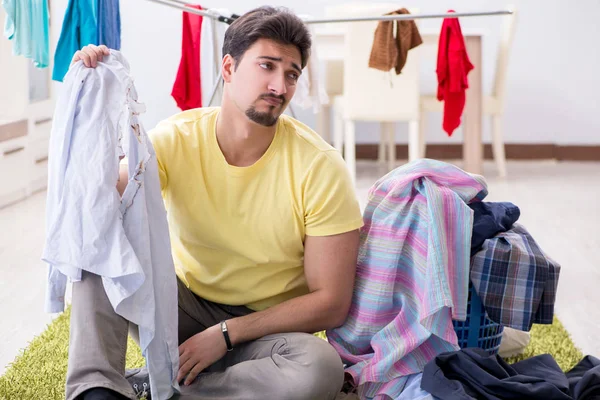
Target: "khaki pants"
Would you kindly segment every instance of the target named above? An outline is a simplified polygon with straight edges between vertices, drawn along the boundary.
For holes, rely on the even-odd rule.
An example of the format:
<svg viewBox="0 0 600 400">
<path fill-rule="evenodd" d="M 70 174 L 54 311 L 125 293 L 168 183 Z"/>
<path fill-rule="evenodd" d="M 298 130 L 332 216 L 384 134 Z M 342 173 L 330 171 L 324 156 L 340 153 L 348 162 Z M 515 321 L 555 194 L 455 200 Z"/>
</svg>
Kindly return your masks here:
<svg viewBox="0 0 600 400">
<path fill-rule="evenodd" d="M 181 385 L 182 394 L 173 397 L 179 399 L 246 399 L 309 400 L 334 399 L 341 389 L 344 375 L 342 362 L 336 351 L 325 341 L 312 335 L 303 333 L 288 333 L 267 336 L 238 346 L 209 368 L 190 386 Z M 99 276 L 84 272 L 81 281 L 73 284 L 72 307 L 68 368 L 66 386 L 66 399 L 71 400 L 92 387 L 106 387 L 133 399 L 137 399 L 130 384 L 125 378 L 125 360 L 129 323 L 112 309 Z M 179 330 L 179 343 L 224 319 L 245 315 L 253 311 L 245 307 L 234 307 L 209 302 L 195 295 L 178 279 Z M 131 335 L 136 339 L 134 326 Z"/>
</svg>

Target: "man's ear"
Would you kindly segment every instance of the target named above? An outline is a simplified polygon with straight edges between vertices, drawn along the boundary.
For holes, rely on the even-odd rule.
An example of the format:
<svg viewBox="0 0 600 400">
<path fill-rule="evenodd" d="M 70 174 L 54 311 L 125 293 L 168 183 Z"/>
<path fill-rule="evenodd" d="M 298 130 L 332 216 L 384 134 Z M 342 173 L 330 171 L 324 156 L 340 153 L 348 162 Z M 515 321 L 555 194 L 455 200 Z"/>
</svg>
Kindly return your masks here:
<svg viewBox="0 0 600 400">
<path fill-rule="evenodd" d="M 235 63 L 235 61 L 231 55 L 227 54 L 223 57 L 222 64 L 222 73 L 223 79 L 225 83 L 230 83 L 231 81 L 232 75 L 234 71 Z"/>
</svg>

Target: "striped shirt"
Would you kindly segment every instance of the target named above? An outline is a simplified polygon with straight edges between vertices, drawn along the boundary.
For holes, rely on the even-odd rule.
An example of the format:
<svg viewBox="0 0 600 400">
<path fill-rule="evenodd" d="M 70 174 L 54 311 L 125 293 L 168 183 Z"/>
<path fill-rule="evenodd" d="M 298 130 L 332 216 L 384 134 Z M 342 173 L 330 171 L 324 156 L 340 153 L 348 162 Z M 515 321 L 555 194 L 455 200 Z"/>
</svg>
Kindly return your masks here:
<svg viewBox="0 0 600 400">
<path fill-rule="evenodd" d="M 361 230 L 359 254 L 355 287 L 349 316 L 342 326 L 327 332 L 328 339 L 347 365 L 346 372 L 350 374 L 361 398 L 372 398 L 385 395 L 396 399 L 404 388 L 409 375 L 423 371 L 424 366 L 438 354 L 459 349 L 452 319 L 465 320 L 466 314 L 473 215 L 466 203 L 482 200 L 487 194 L 486 183 L 481 176 L 468 174 L 457 167 L 440 161 L 424 159 L 412 162 L 394 170 L 382 178 L 370 189 L 368 202 L 363 217 L 365 224 Z"/>
</svg>

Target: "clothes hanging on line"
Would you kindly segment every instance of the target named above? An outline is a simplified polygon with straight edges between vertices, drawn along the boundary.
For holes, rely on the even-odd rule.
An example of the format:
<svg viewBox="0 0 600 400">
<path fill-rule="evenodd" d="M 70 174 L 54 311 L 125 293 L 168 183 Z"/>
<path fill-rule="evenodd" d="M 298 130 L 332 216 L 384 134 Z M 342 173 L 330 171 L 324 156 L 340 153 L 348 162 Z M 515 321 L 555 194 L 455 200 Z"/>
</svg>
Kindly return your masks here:
<svg viewBox="0 0 600 400">
<path fill-rule="evenodd" d="M 49 23 L 48 4 L 47 0 L 1 0 L 6 13 L 6 18 L 4 28 L 4 36 L 13 42 L 12 52 L 16 56 L 23 56 L 32 60 L 35 66 L 39 68 L 46 68 L 49 64 Z"/>
<path fill-rule="evenodd" d="M 421 388 L 444 400 L 495 400 L 499 399 L 508 400 L 595 400 L 600 399 L 600 360 L 591 356 L 586 356 L 571 370 L 564 373 L 550 354 L 545 354 L 529 358 L 511 365 L 507 364 L 499 355 L 491 355 L 482 349 L 470 348 L 439 355 L 426 366 L 422 377 Z"/>
<path fill-rule="evenodd" d="M 120 50 L 120 44 L 121 26 L 118 0 L 69 0 L 65 13 L 61 30 L 54 57 L 54 66 L 52 79 L 56 81 L 62 81 L 70 66 L 74 53 L 87 45 L 93 44 L 98 45 L 103 44 L 114 50 Z"/>
<path fill-rule="evenodd" d="M 466 320 L 472 221 L 472 212 L 467 204 L 484 198 L 487 194 L 487 186 L 483 177 L 469 174 L 450 164 L 434 160 L 424 159 L 414 161 L 392 171 L 378 181 L 369 191 L 369 200 L 364 213 L 364 225 L 360 232 L 360 242 L 355 285 L 349 316 L 343 326 L 326 332 L 328 339 L 348 366 L 346 370 L 361 398 L 398 397 L 406 383 L 407 375 L 421 372 L 428 361 L 441 353 L 459 349 L 452 319 Z"/>
<path fill-rule="evenodd" d="M 468 73 L 474 68 L 469 59 L 464 41 L 460 24 L 458 18 L 445 18 L 443 21 L 439 39 L 436 71 L 438 82 L 437 99 L 444 102 L 443 119 L 443 129 L 450 137 L 454 131 L 461 123 L 461 118 L 464 108 L 466 100 L 466 96 L 465 91 L 468 87 Z M 454 10 L 450 10 L 447 12 L 454 12 Z"/>
<path fill-rule="evenodd" d="M 403 20 L 399 21 L 380 21 L 375 31 L 373 44 L 370 55 L 369 62 L 369 67 L 384 71 L 386 72 L 393 68 L 396 74 L 400 74 L 402 69 L 406 63 L 409 51 L 423 43 L 417 25 L 414 20 Z M 405 7 L 384 15 L 392 15 L 411 14 Z M 397 30 L 394 36 L 394 26 Z"/>
<path fill-rule="evenodd" d="M 141 349 L 149 371 L 152 398 L 168 399 L 178 387 L 176 380 L 179 364 L 178 336 L 177 283 L 171 251 L 166 212 L 160 190 L 158 167 L 154 148 L 137 117 L 146 110 L 139 101 L 127 61 L 118 51 L 112 50 L 96 68 L 86 68 L 80 60 L 69 69 L 57 104 L 49 147 L 49 170 L 46 221 L 46 239 L 41 259 L 49 265 L 46 310 L 51 313 L 63 312 L 67 279 L 80 282 L 83 270 L 101 276 L 106 295 L 116 313 L 139 327 Z M 129 176 L 128 183 L 121 198 L 115 187 L 119 171 L 119 156 L 127 156 Z"/>
<path fill-rule="evenodd" d="M 62 81 L 69 68 L 72 59 L 75 52 L 85 46 L 91 44 L 98 44 L 96 12 L 96 2 L 93 0 L 69 0 L 64 17 L 60 36 L 56 48 L 54 59 L 53 80 L 58 81 Z"/>
<path fill-rule="evenodd" d="M 312 46 L 311 53 L 308 62 L 298 80 L 296 87 L 296 91 L 290 103 L 303 109 L 311 109 L 313 113 L 318 113 L 322 106 L 329 103 L 329 98 L 326 91 L 324 83 L 320 76 L 319 57 L 316 46 Z M 314 24 L 309 24 L 308 28 L 312 37 L 316 36 L 315 28 Z M 311 15 L 298 15 L 298 17 L 305 20 L 312 19 Z"/>
<path fill-rule="evenodd" d="M 518 330 L 529 331 L 533 323 L 552 324 L 558 283 L 560 272 L 560 265 L 547 256 L 526 229 L 521 224 L 514 224 L 510 230 L 499 233 L 492 238 L 485 240 L 481 250 L 472 257 L 470 279 L 485 308 L 490 319 L 495 322 Z"/>
<path fill-rule="evenodd" d="M 225 33 L 229 25 L 215 19 L 219 15 L 231 18 L 233 14 L 227 8 L 214 8 L 205 10 L 214 16 L 215 18 L 205 18 L 202 23 L 200 41 L 200 70 L 202 93 L 202 103 L 204 107 L 220 106 L 222 97 L 222 83 L 218 84 L 212 103 L 210 102 L 213 89 L 219 77 L 222 57 L 222 50 Z"/>
<path fill-rule="evenodd" d="M 180 62 L 176 77 L 171 94 L 179 108 L 183 111 L 190 109 L 202 107 L 202 104 L 201 67 L 200 62 L 201 56 L 200 52 L 201 44 L 201 28 L 204 20 L 203 16 L 187 12 L 182 12 L 182 50 Z M 189 6 L 202 11 L 201 5 L 190 5 Z"/>
<path fill-rule="evenodd" d="M 120 50 L 121 46 L 121 24 L 119 0 L 98 0 L 98 43 L 106 45 L 110 49 Z"/>
</svg>

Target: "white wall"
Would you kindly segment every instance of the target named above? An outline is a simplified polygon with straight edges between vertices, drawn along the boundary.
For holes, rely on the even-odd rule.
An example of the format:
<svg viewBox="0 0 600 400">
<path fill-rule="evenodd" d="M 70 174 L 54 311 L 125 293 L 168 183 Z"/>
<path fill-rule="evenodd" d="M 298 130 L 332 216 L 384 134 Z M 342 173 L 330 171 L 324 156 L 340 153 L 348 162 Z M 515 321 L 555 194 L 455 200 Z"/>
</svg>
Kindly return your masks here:
<svg viewBox="0 0 600 400">
<path fill-rule="evenodd" d="M 517 0 L 510 2 L 487 0 L 464 0 L 451 2 L 442 0 L 412 0 L 398 3 L 400 7 L 417 7 L 424 13 L 445 11 L 452 8 L 458 11 L 501 9 L 513 3 L 520 13 L 508 75 L 507 102 L 505 118 L 505 142 L 513 143 L 600 144 L 600 123 L 595 114 L 598 110 L 596 98 L 600 89 L 600 53 L 597 49 L 600 30 L 597 24 L 597 17 L 600 13 L 600 3 L 596 0 L 579 0 L 570 7 L 556 0 Z M 181 11 L 144 0 L 121 0 L 122 28 L 122 50 L 130 62 L 140 96 L 145 101 L 148 111 L 143 121 L 148 129 L 160 120 L 178 111 L 170 94 L 181 55 Z M 461 18 L 462 29 L 485 31 L 483 55 L 483 75 L 485 92 L 491 91 L 502 16 Z M 324 5 L 343 3 L 339 0 L 281 0 L 274 4 L 288 7 L 299 13 L 321 16 Z M 458 143 L 463 136 L 459 130 L 449 139 L 441 130 L 441 115 L 430 115 L 427 135 L 429 143 Z M 435 49 L 425 51 L 422 67 L 422 91 L 435 91 Z M 213 1 L 203 5 L 209 7 L 226 7 L 239 14 L 265 3 L 255 0 L 230 0 L 217 2 Z M 54 18 L 52 29 L 54 43 L 58 37 L 67 0 L 52 0 Z M 369 136 L 377 131 L 376 125 L 364 123 L 358 126 L 358 142 L 372 142 Z M 422 29 L 435 30 L 439 28 L 441 20 L 421 20 Z M 314 127 L 315 117 L 309 112 L 298 112 L 300 119 Z M 399 125 L 397 129 L 398 143 L 406 142 L 406 126 Z M 489 124 L 485 120 L 484 141 L 489 142 Z"/>
</svg>

